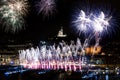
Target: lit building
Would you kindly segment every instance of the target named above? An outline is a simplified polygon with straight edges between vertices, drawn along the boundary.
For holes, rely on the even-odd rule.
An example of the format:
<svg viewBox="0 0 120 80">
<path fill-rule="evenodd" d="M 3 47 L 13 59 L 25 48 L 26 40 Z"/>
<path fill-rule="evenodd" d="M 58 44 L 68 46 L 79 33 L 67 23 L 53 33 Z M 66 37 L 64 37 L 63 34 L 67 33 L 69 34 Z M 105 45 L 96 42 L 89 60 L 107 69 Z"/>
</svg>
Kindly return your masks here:
<svg viewBox="0 0 120 80">
<path fill-rule="evenodd" d="M 94 55 L 98 55 L 101 51 L 101 46 L 96 46 L 98 47 L 91 46 L 93 47 L 89 47 L 85 48 L 86 54 L 91 54 L 91 56 L 94 52 Z"/>
<path fill-rule="evenodd" d="M 28 44 L 8 44 L 0 46 L 0 65 L 19 65 L 19 57 L 18 50 L 25 49 L 30 47 L 34 45 L 30 43 L 26 43 Z"/>
<path fill-rule="evenodd" d="M 63 29 L 62 26 L 58 33 L 57 37 L 66 37 L 67 35 L 63 33 Z"/>
</svg>

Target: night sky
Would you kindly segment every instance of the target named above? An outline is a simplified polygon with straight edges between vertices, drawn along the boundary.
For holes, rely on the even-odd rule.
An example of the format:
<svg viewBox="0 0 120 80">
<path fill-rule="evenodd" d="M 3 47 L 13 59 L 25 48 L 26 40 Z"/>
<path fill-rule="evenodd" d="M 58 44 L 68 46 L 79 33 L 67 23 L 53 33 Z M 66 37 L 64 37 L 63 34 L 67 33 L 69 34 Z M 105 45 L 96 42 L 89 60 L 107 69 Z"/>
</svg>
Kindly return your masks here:
<svg viewBox="0 0 120 80">
<path fill-rule="evenodd" d="M 112 38 L 112 40 L 117 39 L 119 38 L 119 34 L 120 32 L 119 28 L 120 22 L 120 1 L 118 0 L 56 0 L 56 9 L 57 11 L 52 15 L 48 17 L 43 18 L 43 16 L 42 14 L 38 14 L 36 9 L 35 4 L 37 0 L 29 0 L 30 4 L 29 12 L 26 19 L 25 29 L 14 34 L 10 33 L 5 33 L 1 28 L 0 31 L 0 42 L 1 44 L 14 41 L 19 42 L 24 42 L 30 40 L 34 42 L 35 41 L 45 40 L 49 38 L 49 37 L 53 37 L 57 35 L 58 31 L 63 27 L 64 31 L 69 37 L 76 36 L 78 36 L 72 31 L 70 23 L 71 23 L 72 15 L 76 12 L 73 12 L 77 10 L 78 9 L 88 9 L 86 8 L 96 9 L 98 7 L 106 10 L 106 11 L 108 10 L 112 12 L 112 16 L 115 16 L 117 25 L 114 26 L 118 26 L 115 36 L 113 36 L 103 39 L 106 40 L 110 40 L 108 39 Z"/>
</svg>

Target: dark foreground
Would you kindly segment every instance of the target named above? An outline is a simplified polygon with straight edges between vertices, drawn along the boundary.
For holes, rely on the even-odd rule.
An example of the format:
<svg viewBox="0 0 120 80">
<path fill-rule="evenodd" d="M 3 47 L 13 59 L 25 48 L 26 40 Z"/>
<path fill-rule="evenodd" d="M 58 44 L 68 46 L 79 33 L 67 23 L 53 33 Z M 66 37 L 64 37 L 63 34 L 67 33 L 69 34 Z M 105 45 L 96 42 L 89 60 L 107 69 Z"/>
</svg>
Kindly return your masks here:
<svg viewBox="0 0 120 80">
<path fill-rule="evenodd" d="M 111 70 L 111 71 L 107 69 L 108 70 L 104 69 L 106 70 L 100 69 L 92 70 L 76 71 L 77 72 L 72 71 L 56 70 L 36 70 L 24 69 L 23 67 L 19 66 L 0 66 L 0 80 L 120 80 L 120 76 L 119 72 L 120 72 L 119 70 L 115 71 L 117 70 Z"/>
</svg>

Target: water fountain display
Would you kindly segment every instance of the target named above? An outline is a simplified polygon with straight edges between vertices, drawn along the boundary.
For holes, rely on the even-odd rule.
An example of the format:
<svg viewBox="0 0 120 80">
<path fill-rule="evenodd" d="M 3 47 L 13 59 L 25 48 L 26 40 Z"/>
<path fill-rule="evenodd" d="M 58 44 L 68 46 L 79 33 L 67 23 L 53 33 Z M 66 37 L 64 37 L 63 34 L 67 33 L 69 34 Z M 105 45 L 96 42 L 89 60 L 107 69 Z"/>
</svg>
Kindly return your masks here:
<svg viewBox="0 0 120 80">
<path fill-rule="evenodd" d="M 70 42 L 70 44 L 66 43 L 67 42 L 62 41 L 57 44 L 49 45 L 44 44 L 40 46 L 35 48 L 31 47 L 30 49 L 23 50 L 19 50 L 19 53 L 20 65 L 22 65 L 26 68 L 37 69 L 51 69 L 55 70 L 64 69 L 65 71 L 70 70 L 71 72 L 71 70 L 75 71 L 77 70 L 81 70 L 82 66 L 82 65 L 86 65 L 87 60 L 85 56 L 85 49 L 88 45 L 88 40 L 86 39 L 84 44 L 82 46 L 80 39 L 78 38 L 76 42 L 76 43 L 73 41 Z"/>
</svg>

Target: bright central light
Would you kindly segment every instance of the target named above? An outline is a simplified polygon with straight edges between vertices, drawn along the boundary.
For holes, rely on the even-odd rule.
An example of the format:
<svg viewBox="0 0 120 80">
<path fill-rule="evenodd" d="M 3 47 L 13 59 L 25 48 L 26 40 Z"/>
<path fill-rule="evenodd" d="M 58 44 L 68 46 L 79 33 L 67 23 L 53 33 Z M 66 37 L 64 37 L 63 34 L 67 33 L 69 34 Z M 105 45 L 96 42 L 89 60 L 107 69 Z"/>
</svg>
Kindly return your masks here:
<svg viewBox="0 0 120 80">
<path fill-rule="evenodd" d="M 17 1 L 16 5 L 15 5 L 18 10 L 22 10 L 21 9 L 22 5 L 21 7 L 22 4 L 18 2 Z"/>
</svg>

